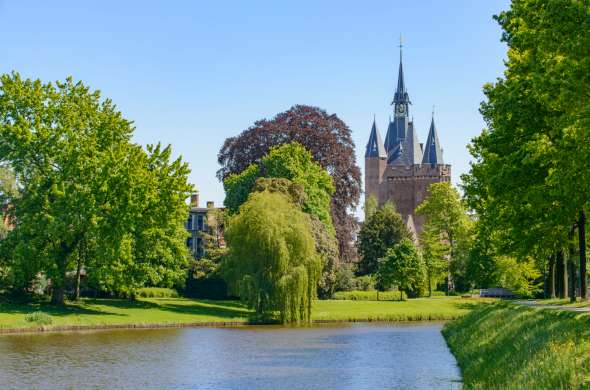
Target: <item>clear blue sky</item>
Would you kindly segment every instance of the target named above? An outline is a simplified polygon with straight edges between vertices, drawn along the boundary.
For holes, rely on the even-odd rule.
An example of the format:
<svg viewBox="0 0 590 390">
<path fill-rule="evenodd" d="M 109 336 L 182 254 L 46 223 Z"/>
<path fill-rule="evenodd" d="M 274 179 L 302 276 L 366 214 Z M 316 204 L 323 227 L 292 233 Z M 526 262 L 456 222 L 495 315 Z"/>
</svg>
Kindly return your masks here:
<svg viewBox="0 0 590 390">
<path fill-rule="evenodd" d="M 483 85 L 502 74 L 506 48 L 500 41 L 500 30 L 492 16 L 509 7 L 508 0 L 416 1 L 136 1 L 56 1 L 0 0 L 0 73 L 16 70 L 26 77 L 52 81 L 71 75 L 113 99 L 125 116 L 136 123 L 135 141 L 144 144 L 160 142 L 172 144 L 174 151 L 188 161 L 192 170 L 191 180 L 200 190 L 201 200 L 223 201 L 223 188 L 215 177 L 217 153 L 225 138 L 237 134 L 258 119 L 271 117 L 295 104 L 315 105 L 337 115 L 350 126 L 356 146 L 357 160 L 363 170 L 364 150 L 374 113 L 383 137 L 397 76 L 399 34 L 404 36 L 404 67 L 407 87 L 413 104 L 411 109 L 421 141 L 425 142 L 433 104 L 446 162 L 453 164 L 453 182 L 458 183 L 460 174 L 467 171 L 470 158 L 465 145 L 485 126 L 478 111 Z"/>
</svg>

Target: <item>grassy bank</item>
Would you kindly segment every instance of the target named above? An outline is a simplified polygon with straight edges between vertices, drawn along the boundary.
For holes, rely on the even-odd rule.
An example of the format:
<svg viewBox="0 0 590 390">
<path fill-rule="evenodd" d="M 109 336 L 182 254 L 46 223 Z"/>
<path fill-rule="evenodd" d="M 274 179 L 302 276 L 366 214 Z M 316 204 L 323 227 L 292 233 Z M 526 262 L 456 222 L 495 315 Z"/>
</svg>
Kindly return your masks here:
<svg viewBox="0 0 590 390">
<path fill-rule="evenodd" d="M 225 323 L 246 322 L 251 319 L 253 313 L 240 303 L 233 301 L 211 301 L 180 298 L 142 298 L 135 301 L 108 299 L 84 299 L 77 303 L 68 303 L 64 308 L 45 304 L 26 304 L 0 303 L 0 330 L 13 329 L 36 328 L 42 325 L 46 328 L 59 327 L 101 327 L 130 325 L 154 325 L 207 323 Z M 455 297 L 426 298 L 403 301 L 358 301 L 328 300 L 315 302 L 312 316 L 315 321 L 380 321 L 429 320 L 439 320 L 454 319 L 466 314 L 478 301 L 463 299 Z M 32 316 L 36 311 L 50 315 L 50 323 L 38 323 L 34 321 L 38 316 Z"/>
<path fill-rule="evenodd" d="M 525 307 L 507 303 L 499 303 L 492 305 L 482 305 L 464 317 L 445 326 L 443 333 L 461 368 L 465 389 L 555 389 L 590 388 L 590 315 L 554 310 L 547 310 Z"/>
</svg>

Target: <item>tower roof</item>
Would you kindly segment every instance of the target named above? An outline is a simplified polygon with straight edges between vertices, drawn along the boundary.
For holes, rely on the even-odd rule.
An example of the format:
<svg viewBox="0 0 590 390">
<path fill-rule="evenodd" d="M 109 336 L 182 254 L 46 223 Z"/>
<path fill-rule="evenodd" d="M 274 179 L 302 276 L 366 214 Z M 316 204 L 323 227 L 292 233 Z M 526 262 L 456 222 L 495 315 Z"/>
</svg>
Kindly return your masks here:
<svg viewBox="0 0 590 390">
<path fill-rule="evenodd" d="M 384 144 L 381 137 L 378 129 L 377 128 L 375 118 L 374 118 L 368 142 L 366 146 L 366 150 L 365 157 L 375 157 L 384 158 L 388 156 L 385 150 Z"/>
<path fill-rule="evenodd" d="M 397 87 L 396 90 L 392 104 L 398 104 L 403 103 L 407 104 L 411 103 L 405 85 L 402 56 L 402 46 L 400 41 L 400 59 L 398 73 Z"/>
<path fill-rule="evenodd" d="M 415 130 L 413 122 L 408 122 L 407 131 L 405 138 L 399 140 L 397 146 L 390 151 L 389 152 L 388 164 L 408 166 L 419 164 L 422 162 L 422 152 L 418 138 Z"/>
<path fill-rule="evenodd" d="M 443 160 L 442 151 L 438 137 L 437 131 L 434 120 L 434 115 L 433 115 L 426 143 L 424 146 L 424 155 L 422 161 L 423 164 L 429 164 L 433 165 L 444 164 Z"/>
</svg>

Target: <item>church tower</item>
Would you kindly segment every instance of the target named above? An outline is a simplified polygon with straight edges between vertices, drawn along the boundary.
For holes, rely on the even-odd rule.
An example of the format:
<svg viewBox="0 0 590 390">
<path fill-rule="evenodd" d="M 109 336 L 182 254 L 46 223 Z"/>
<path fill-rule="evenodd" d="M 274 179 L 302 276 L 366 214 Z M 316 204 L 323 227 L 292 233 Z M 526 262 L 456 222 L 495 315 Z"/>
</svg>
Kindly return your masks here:
<svg viewBox="0 0 590 390">
<path fill-rule="evenodd" d="M 433 113 L 425 146 L 421 144 L 409 113 L 411 102 L 405 85 L 401 46 L 397 85 L 392 103 L 393 117 L 389 119 L 385 141 L 381 144 L 381 138 L 374 118 L 365 153 L 365 196 L 375 195 L 380 205 L 390 201 L 394 203 L 397 210 L 401 215 L 409 229 L 417 236 L 422 230 L 424 222 L 423 217 L 415 215 L 415 209 L 428 195 L 428 188 L 432 183 L 450 181 L 451 173 L 451 166 L 443 163 L 443 151 L 440 144 Z"/>
</svg>

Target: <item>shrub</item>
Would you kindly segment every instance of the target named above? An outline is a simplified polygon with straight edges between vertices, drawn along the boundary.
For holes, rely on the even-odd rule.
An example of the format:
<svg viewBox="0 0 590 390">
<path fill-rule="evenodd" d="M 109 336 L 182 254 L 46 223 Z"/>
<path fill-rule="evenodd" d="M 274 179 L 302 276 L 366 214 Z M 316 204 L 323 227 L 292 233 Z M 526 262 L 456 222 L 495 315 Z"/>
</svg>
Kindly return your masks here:
<svg viewBox="0 0 590 390">
<path fill-rule="evenodd" d="M 49 314 L 39 311 L 35 311 L 37 312 L 28 313 L 25 317 L 25 321 L 30 322 L 34 322 L 38 324 L 39 325 L 48 325 L 52 324 L 53 320 L 51 316 Z"/>
<path fill-rule="evenodd" d="M 140 288 L 136 293 L 136 297 L 151 298 L 177 298 L 179 295 L 177 291 L 173 289 L 168 288 L 150 287 L 146 287 L 144 288 Z"/>
<path fill-rule="evenodd" d="M 333 299 L 338 300 L 345 300 L 368 301 L 377 301 L 377 292 L 380 301 L 387 301 L 398 300 L 400 299 L 400 295 L 399 291 L 393 291 L 379 292 L 379 293 L 375 290 L 371 291 L 342 291 L 334 293 Z M 403 293 L 403 299 L 407 299 L 406 293 Z"/>
</svg>

